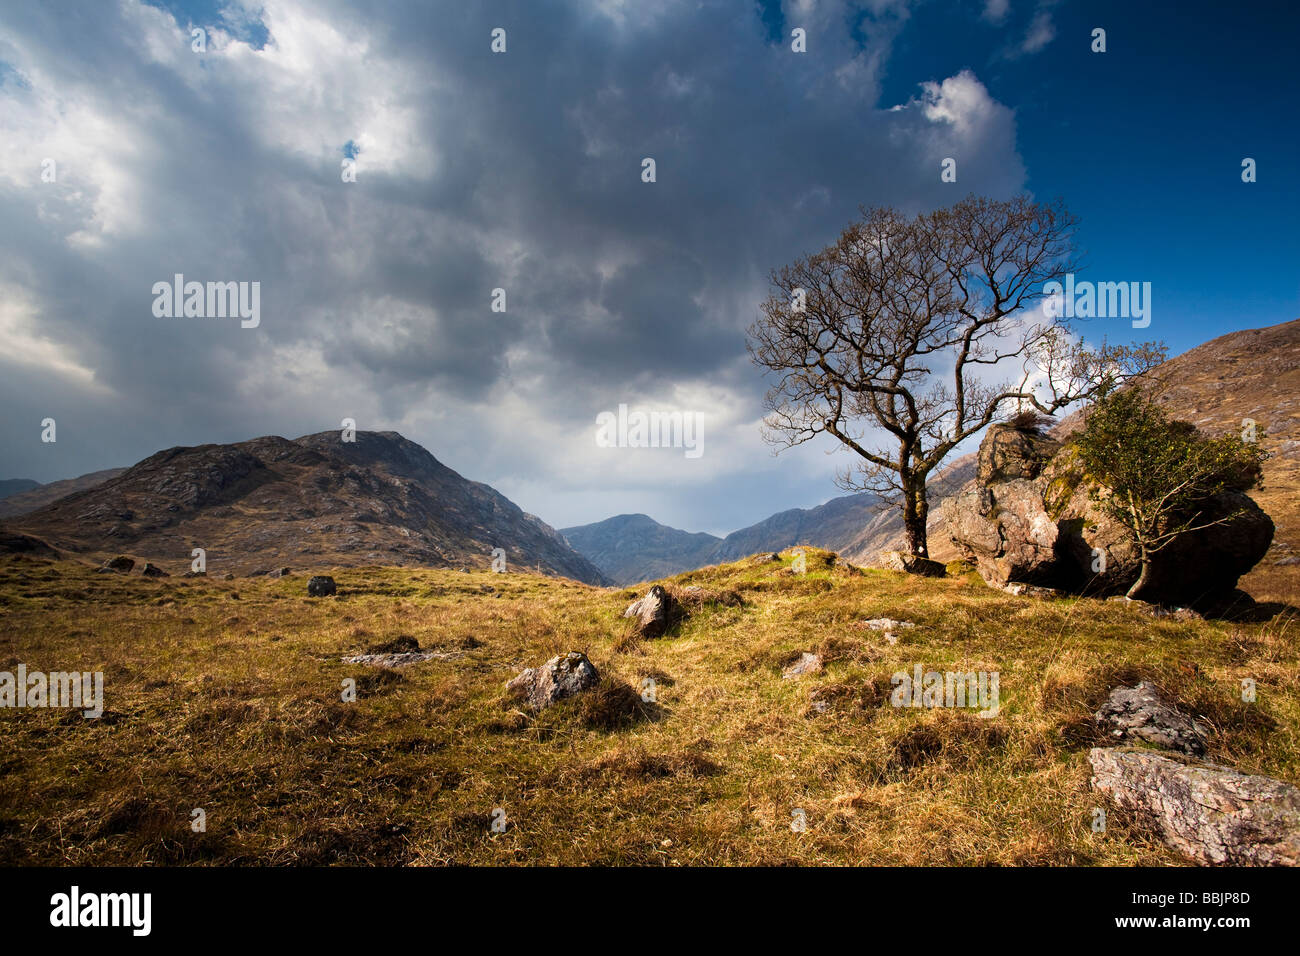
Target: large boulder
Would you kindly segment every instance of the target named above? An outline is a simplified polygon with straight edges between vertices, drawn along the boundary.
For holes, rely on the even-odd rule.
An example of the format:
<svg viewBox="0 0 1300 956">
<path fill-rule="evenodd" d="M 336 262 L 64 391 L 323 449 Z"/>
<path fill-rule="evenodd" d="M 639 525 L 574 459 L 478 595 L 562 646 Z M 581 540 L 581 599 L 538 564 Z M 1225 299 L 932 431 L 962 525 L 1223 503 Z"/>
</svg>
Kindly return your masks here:
<svg viewBox="0 0 1300 956">
<path fill-rule="evenodd" d="M 506 688 L 509 693 L 522 701 L 528 710 L 539 711 L 559 701 L 595 687 L 599 680 L 599 673 L 584 653 L 571 652 L 552 658 L 539 667 L 526 669 L 507 683 Z"/>
<path fill-rule="evenodd" d="M 942 505 L 951 540 L 990 585 L 1003 588 L 1016 582 L 1102 596 L 1126 592 L 1140 575 L 1140 557 L 1130 532 L 1099 509 L 1093 494 L 1105 490 L 1088 478 L 1072 446 L 1005 424 L 991 426 L 981 445 L 976 477 Z M 1238 578 L 1252 568 L 1266 553 L 1273 534 L 1273 521 L 1244 493 L 1228 492 L 1215 498 L 1208 509 L 1207 521 L 1237 513 L 1227 522 L 1181 535 L 1156 554 L 1144 599 L 1177 605 L 1212 602 L 1235 588 Z"/>
<path fill-rule="evenodd" d="M 1207 864 L 1300 866 L 1300 788 L 1269 777 L 1244 774 L 1226 767 L 1129 748 L 1098 748 L 1089 752 L 1093 787 L 1158 832 L 1167 845 L 1195 861 Z"/>
</svg>

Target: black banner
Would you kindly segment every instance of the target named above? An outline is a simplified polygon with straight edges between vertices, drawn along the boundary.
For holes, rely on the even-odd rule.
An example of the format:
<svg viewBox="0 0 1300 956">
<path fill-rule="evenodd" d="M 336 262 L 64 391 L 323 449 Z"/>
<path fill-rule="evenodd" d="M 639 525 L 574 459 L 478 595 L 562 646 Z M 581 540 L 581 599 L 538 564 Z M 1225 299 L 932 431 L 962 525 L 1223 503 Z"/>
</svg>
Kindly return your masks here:
<svg viewBox="0 0 1300 956">
<path fill-rule="evenodd" d="M 872 937 L 900 932 L 914 939 L 975 940 L 990 931 L 1042 930 L 1077 938 L 1166 935 L 1183 941 L 1192 933 L 1226 944 L 1261 929 L 1277 934 L 1292 924 L 1300 877 L 1294 870 L 1188 869 L 1085 870 L 1081 869 L 623 869 L 619 870 L 499 869 L 185 869 L 0 869 L 0 901 L 7 941 L 75 934 L 82 940 L 115 938 L 124 942 L 316 940 L 338 943 L 352 937 L 370 942 L 430 934 L 445 938 L 476 927 L 496 929 L 498 940 L 559 917 L 587 934 L 597 927 L 661 940 L 681 918 L 734 937 L 814 932 L 829 920 L 841 920 L 841 928 Z"/>
</svg>

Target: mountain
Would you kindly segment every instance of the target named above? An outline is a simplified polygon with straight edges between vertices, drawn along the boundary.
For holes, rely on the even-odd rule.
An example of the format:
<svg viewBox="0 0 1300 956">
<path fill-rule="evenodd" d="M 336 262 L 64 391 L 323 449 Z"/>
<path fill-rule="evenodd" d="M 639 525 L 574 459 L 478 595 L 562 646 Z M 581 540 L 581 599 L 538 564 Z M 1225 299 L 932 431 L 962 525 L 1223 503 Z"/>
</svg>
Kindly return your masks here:
<svg viewBox="0 0 1300 956">
<path fill-rule="evenodd" d="M 483 483 L 469 481 L 436 460 L 426 449 L 394 432 L 356 432 L 355 442 L 343 442 L 337 430 L 291 440 L 270 436 L 233 444 L 173 448 L 157 453 L 100 484 L 3 522 L 5 530 L 31 534 L 61 550 L 98 558 L 124 553 L 156 563 L 174 573 L 189 569 L 192 548 L 205 548 L 208 573 L 246 573 L 288 565 L 296 569 L 371 564 L 487 568 L 497 547 L 505 549 L 508 570 L 536 569 L 595 584 L 608 583 L 602 573 L 550 527 Z"/>
<path fill-rule="evenodd" d="M 704 533 L 690 533 L 665 526 L 644 515 L 622 515 L 589 525 L 561 529 L 569 544 L 619 585 L 657 579 L 703 566 L 734 561 L 759 552 L 776 552 L 799 544 L 836 551 L 854 563 L 869 564 L 881 549 L 902 547 L 902 523 L 897 509 L 883 504 L 880 498 L 867 492 L 838 497 L 814 508 L 785 510 L 721 538 Z M 939 496 L 951 493 L 974 474 L 975 455 L 960 458 L 933 483 Z"/>
<path fill-rule="evenodd" d="M 619 585 L 657 579 L 712 564 L 728 562 L 762 551 L 778 551 L 799 543 L 838 551 L 851 547 L 873 523 L 888 519 L 893 509 L 879 512 L 879 499 L 867 493 L 839 497 L 811 509 L 789 509 L 721 538 L 707 533 L 692 533 L 667 527 L 644 515 L 621 515 L 592 524 L 562 529 L 567 542 Z"/>
<path fill-rule="evenodd" d="M 669 576 L 712 563 L 712 556 L 722 539 L 707 533 L 692 533 L 665 526 L 642 514 L 624 514 L 597 523 L 563 529 L 559 531 L 573 548 L 589 560 L 616 584 L 623 585 Z"/>
<path fill-rule="evenodd" d="M 778 551 L 799 543 L 839 551 L 846 546 L 878 515 L 881 503 L 879 497 L 863 493 L 838 497 L 812 509 L 792 509 L 780 512 L 755 524 L 731 533 L 721 543 L 712 558 L 712 562 L 732 561 L 762 551 Z"/>
<path fill-rule="evenodd" d="M 2 479 L 0 482 L 0 501 L 16 494 L 29 491 L 40 487 L 40 483 L 30 479 Z"/>
<path fill-rule="evenodd" d="M 94 487 L 122 473 L 125 469 L 121 468 L 113 468 L 87 474 L 76 478 L 60 480 L 46 484 L 17 479 L 28 487 L 0 499 L 0 519 L 29 513 L 68 495 Z M 7 482 L 0 482 L 1 487 Z"/>
</svg>

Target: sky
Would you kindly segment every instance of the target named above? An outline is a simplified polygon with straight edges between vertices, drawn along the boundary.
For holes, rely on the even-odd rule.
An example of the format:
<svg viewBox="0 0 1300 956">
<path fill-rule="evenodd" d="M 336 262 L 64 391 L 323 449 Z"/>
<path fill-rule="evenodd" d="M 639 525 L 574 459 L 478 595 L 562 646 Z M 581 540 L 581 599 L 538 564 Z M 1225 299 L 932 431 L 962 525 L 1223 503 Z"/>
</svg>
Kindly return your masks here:
<svg viewBox="0 0 1300 956">
<path fill-rule="evenodd" d="M 1300 205 L 1294 40 L 1300 17 L 1290 4 L 1148 4 L 1038 0 L 786 0 L 598 0 L 453 3 L 323 0 L 107 2 L 0 6 L 0 477 L 50 481 L 135 462 L 162 448 L 355 427 L 400 432 L 467 477 L 487 483 L 557 528 L 639 511 L 678 528 L 724 534 L 787 508 L 812 506 L 839 494 L 832 476 L 850 460 L 827 441 L 774 454 L 759 435 L 766 381 L 744 349 L 772 270 L 833 241 L 863 206 L 892 205 L 911 215 L 975 195 L 1062 198 L 1080 222 L 1081 279 L 1151 282 L 1151 327 L 1137 331 L 1124 319 L 1093 320 L 1079 330 L 1088 341 L 1157 338 L 1175 354 L 1223 333 L 1300 317 Z M 259 283 L 259 320 L 159 316 L 154 287 L 180 272 L 189 281 Z M 622 406 L 695 415 L 701 454 L 677 448 L 601 448 L 596 420 Z M 942 182 L 940 165 L 955 157 L 957 182 Z M 1243 159 L 1255 159 L 1256 182 L 1242 182 Z M 1106 52 L 1092 52 L 1094 29 L 1105 29 Z M 655 159 L 655 182 L 642 182 L 644 158 Z M 805 30 L 806 52 L 792 50 L 793 29 Z M 505 311 L 492 311 L 493 289 L 505 289 Z M 505 52 L 491 50 L 495 28 L 505 29 Z M 56 441 L 42 441 L 45 419 L 56 420 Z"/>
</svg>

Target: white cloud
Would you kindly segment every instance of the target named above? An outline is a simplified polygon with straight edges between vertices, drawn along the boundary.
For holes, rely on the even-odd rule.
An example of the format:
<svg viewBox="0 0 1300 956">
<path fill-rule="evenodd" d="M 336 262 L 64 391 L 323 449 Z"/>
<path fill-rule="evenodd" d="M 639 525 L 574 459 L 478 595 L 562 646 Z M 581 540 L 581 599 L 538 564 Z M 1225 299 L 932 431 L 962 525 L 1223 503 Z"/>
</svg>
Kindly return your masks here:
<svg viewBox="0 0 1300 956">
<path fill-rule="evenodd" d="M 1056 33 L 1051 12 L 1045 9 L 1037 11 L 1031 21 L 1021 46 L 1022 52 L 1030 54 L 1038 52 L 1047 46 L 1055 37 Z"/>
<path fill-rule="evenodd" d="M 965 70 L 938 83 L 930 81 L 922 84 L 923 95 L 921 101 L 925 117 L 931 121 L 947 123 L 962 137 L 968 137 L 996 119 L 1000 111 L 1005 112 L 1006 108 L 995 102 L 984 86 L 971 71 Z"/>
<path fill-rule="evenodd" d="M 1010 4 L 1009 0 L 986 0 L 982 14 L 982 17 L 986 20 L 993 23 L 999 23 L 1003 21 L 1009 12 L 1010 8 Z"/>
</svg>

